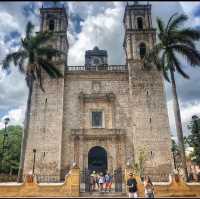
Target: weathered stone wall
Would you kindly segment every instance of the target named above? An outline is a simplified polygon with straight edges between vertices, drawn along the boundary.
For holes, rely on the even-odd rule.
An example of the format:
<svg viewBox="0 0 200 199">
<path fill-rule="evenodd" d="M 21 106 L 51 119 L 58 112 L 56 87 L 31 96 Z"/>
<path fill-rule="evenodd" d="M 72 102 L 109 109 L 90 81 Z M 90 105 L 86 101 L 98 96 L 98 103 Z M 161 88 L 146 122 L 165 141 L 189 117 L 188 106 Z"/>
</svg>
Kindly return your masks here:
<svg viewBox="0 0 200 199">
<path fill-rule="evenodd" d="M 80 172 L 79 168 L 72 168 L 68 174 L 65 178 L 65 182 L 63 183 L 56 183 L 46 184 L 40 183 L 38 184 L 34 178 L 34 181 L 26 179 L 26 181 L 22 183 L 0 183 L 0 196 L 3 197 L 79 197 L 80 195 Z"/>
<path fill-rule="evenodd" d="M 43 85 L 45 92 L 41 90 L 35 81 L 32 95 L 32 99 L 30 117 L 30 121 L 28 133 L 27 145 L 25 157 L 24 174 L 26 174 L 32 170 L 33 164 L 33 149 L 37 149 L 36 150 L 35 173 L 43 175 L 60 175 L 61 163 L 61 151 L 63 124 L 63 102 L 64 82 L 63 78 L 56 79 L 52 79 L 45 73 L 43 73 L 44 77 Z M 58 64 L 57 66 L 61 71 L 65 70 L 63 66 Z"/>
<path fill-rule="evenodd" d="M 153 182 L 154 188 L 154 194 L 156 198 L 159 197 L 199 197 L 200 195 L 200 183 L 187 183 L 179 176 L 170 176 L 172 175 L 168 176 L 168 181 L 163 183 L 164 182 Z M 139 176 L 136 175 L 134 176 L 137 182 L 138 192 L 138 196 L 141 197 L 145 197 L 144 192 L 144 185 Z M 128 177 L 129 178 L 128 174 L 131 172 L 134 172 L 133 168 L 129 168 L 131 167 L 125 169 L 125 177 L 124 179 L 126 183 L 127 181 Z M 128 188 L 126 185 L 126 191 L 128 194 Z"/>
<path fill-rule="evenodd" d="M 126 158 L 130 152 L 132 147 L 132 138 L 130 141 L 123 136 L 120 142 L 116 141 L 115 132 L 112 132 L 112 129 L 119 129 L 124 130 L 128 136 L 130 133 L 129 99 L 128 88 L 128 72 L 122 73 L 107 72 L 77 72 L 66 74 L 65 79 L 64 113 L 64 127 L 62 145 L 63 146 L 62 153 L 62 168 L 65 168 L 75 160 L 79 162 L 80 168 L 87 167 L 88 153 L 91 148 L 95 146 L 101 146 L 105 148 L 108 154 L 108 166 L 110 170 L 114 169 L 120 164 L 125 164 Z M 94 109 L 103 109 L 104 111 L 105 125 L 103 129 L 91 129 L 90 112 Z M 74 141 L 74 137 L 71 134 L 73 129 L 84 129 L 84 131 L 79 130 L 79 134 L 84 135 L 79 137 L 78 142 Z M 120 151 L 121 155 L 121 163 L 117 162 L 117 151 Z M 109 96 L 106 95 L 111 94 L 111 98 L 109 101 Z M 74 157 L 77 156 L 78 160 Z"/>
<path fill-rule="evenodd" d="M 163 81 L 160 73 L 158 73 L 155 69 L 149 70 L 142 69 L 140 61 L 132 62 L 130 60 L 129 65 L 130 76 L 129 79 L 129 86 L 131 98 L 130 102 L 132 113 L 132 125 L 134 125 L 133 131 L 134 137 L 133 144 L 134 142 L 135 156 L 135 162 L 138 162 L 140 149 L 141 150 L 145 151 L 146 160 L 145 167 L 145 172 L 148 174 L 157 175 L 160 173 L 169 173 L 172 171 L 171 162 L 171 142 L 170 135 L 169 122 L 167 112 L 166 102 L 164 89 L 163 85 Z"/>
</svg>

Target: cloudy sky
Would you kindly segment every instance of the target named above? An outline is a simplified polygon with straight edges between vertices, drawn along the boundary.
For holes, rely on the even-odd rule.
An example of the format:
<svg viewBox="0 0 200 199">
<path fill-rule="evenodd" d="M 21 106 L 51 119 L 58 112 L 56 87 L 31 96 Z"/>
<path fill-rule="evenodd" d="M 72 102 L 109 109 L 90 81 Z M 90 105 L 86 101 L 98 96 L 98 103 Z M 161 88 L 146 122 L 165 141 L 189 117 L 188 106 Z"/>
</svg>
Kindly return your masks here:
<svg viewBox="0 0 200 199">
<path fill-rule="evenodd" d="M 122 21 L 125 6 L 125 2 L 113 2 L 64 2 L 69 16 L 68 38 L 70 47 L 68 61 L 69 65 L 80 65 L 84 64 L 84 56 L 85 50 L 91 49 L 96 45 L 108 51 L 109 59 L 109 64 L 124 64 L 124 53 L 122 47 L 124 33 Z M 20 38 L 24 36 L 25 27 L 28 20 L 32 21 L 35 25 L 36 31 L 39 31 L 39 9 L 42 5 L 42 2 L 0 2 L 0 63 L 7 53 L 17 50 L 19 48 Z M 28 90 L 25 83 L 24 76 L 18 72 L 17 68 L 11 66 L 11 70 L 6 73 L 0 69 L 0 128 L 3 128 L 3 120 L 7 115 L 11 120 L 10 124 L 18 124 L 22 125 L 24 119 L 24 115 Z M 183 66 L 185 70 L 191 76 L 190 80 L 186 80 L 178 75 L 176 77 L 183 125 L 185 134 L 188 134 L 187 125 L 193 114 L 200 115 L 200 68 L 192 68 L 183 62 Z M 162 17 L 164 21 L 168 20 L 169 16 L 176 12 L 181 13 L 185 13 L 189 15 L 188 26 L 200 29 L 200 2 L 151 2 L 152 6 L 153 23 L 156 28 L 155 20 L 157 16 Z M 172 105 L 172 97 L 169 83 L 165 83 L 167 102 L 171 132 L 174 136 L 176 133 Z"/>
</svg>

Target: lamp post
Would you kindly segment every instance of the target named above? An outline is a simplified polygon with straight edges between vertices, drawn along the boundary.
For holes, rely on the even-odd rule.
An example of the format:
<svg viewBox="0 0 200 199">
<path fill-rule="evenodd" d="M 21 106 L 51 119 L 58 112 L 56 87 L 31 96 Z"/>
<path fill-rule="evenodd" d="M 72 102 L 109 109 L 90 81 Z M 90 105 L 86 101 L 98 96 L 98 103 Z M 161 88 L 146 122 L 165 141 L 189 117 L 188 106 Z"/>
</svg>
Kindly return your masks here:
<svg viewBox="0 0 200 199">
<path fill-rule="evenodd" d="M 36 149 L 33 149 L 33 164 L 32 173 L 34 176 L 35 166 L 35 159 L 36 153 Z"/>
<path fill-rule="evenodd" d="M 4 119 L 5 129 L 3 136 L 2 150 L 1 153 L 1 170 L 2 172 L 3 163 L 3 159 L 4 153 L 7 147 L 7 145 L 5 145 L 7 136 L 8 136 L 7 130 L 7 126 L 10 120 L 8 117 Z"/>
</svg>

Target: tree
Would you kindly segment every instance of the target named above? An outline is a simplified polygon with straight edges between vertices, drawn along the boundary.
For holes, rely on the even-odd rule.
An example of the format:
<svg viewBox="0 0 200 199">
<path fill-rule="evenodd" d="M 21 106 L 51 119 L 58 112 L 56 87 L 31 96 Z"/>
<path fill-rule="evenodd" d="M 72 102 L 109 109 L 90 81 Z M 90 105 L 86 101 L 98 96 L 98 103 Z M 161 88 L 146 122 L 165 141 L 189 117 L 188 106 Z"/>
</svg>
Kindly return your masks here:
<svg viewBox="0 0 200 199">
<path fill-rule="evenodd" d="M 21 126 L 9 126 L 7 127 L 8 137 L 8 145 L 6 150 L 3 156 L 3 160 L 2 161 L 3 165 L 2 170 L 3 173 L 8 173 L 12 175 L 13 174 L 17 174 L 19 167 L 20 157 L 20 153 L 22 134 L 23 130 Z M 2 144 L 3 139 L 4 129 L 1 129 L 0 132 L 0 144 Z M 2 154 L 2 151 L 1 152 Z"/>
<path fill-rule="evenodd" d="M 185 154 L 184 142 L 180 111 L 177 93 L 176 86 L 175 77 L 174 75 L 176 71 L 183 77 L 188 79 L 189 77 L 184 71 L 181 63 L 179 57 L 184 58 L 187 63 L 191 66 L 200 66 L 200 52 L 197 50 L 194 42 L 200 40 L 200 31 L 190 28 L 181 28 L 184 22 L 186 22 L 188 18 L 187 16 L 183 14 L 179 15 L 175 12 L 170 18 L 167 25 L 159 18 L 157 18 L 158 34 L 159 41 L 153 48 L 149 50 L 144 59 L 144 67 L 149 68 L 156 66 L 157 69 L 163 73 L 164 77 L 167 81 L 171 83 L 173 96 L 174 113 L 175 117 L 176 128 L 178 140 L 178 144 L 181 154 L 182 162 L 184 171 L 184 175 L 187 181 L 188 174 L 187 170 Z M 170 78 L 168 77 L 170 73 Z"/>
<path fill-rule="evenodd" d="M 196 164 L 200 166 L 200 118 L 197 116 L 195 114 L 192 118 L 192 119 L 189 125 L 188 124 L 188 129 L 191 130 L 191 134 L 187 137 L 187 141 L 190 147 L 193 147 L 194 151 L 193 149 L 192 158 L 191 156 L 192 161 L 196 163 Z"/>
<path fill-rule="evenodd" d="M 144 148 L 139 150 L 138 162 L 134 164 L 134 168 L 138 176 L 139 174 L 142 179 L 144 175 L 144 169 L 145 163 L 147 159 L 147 155 Z"/>
<path fill-rule="evenodd" d="M 8 54 L 3 61 L 3 69 L 5 70 L 9 68 L 12 62 L 18 67 L 19 71 L 25 74 L 25 78 L 29 89 L 26 112 L 25 115 L 24 130 L 22 142 L 20 161 L 19 176 L 18 181 L 22 181 L 23 168 L 24 162 L 26 145 L 28 133 L 28 128 L 30 117 L 31 99 L 34 81 L 36 80 L 39 84 L 39 85 L 43 92 L 45 92 L 42 82 L 42 70 L 46 72 L 51 78 L 58 78 L 62 77 L 62 73 L 55 67 L 55 63 L 50 59 L 54 56 L 60 56 L 65 53 L 53 48 L 47 47 L 43 45 L 53 37 L 53 32 L 40 32 L 36 34 L 33 33 L 34 25 L 30 22 L 28 22 L 26 28 L 26 33 L 25 38 L 21 38 L 21 48 L 16 52 Z"/>
<path fill-rule="evenodd" d="M 179 149 L 175 141 L 172 139 L 172 145 L 171 149 L 173 157 L 174 164 L 175 170 L 177 170 L 179 172 L 181 168 L 181 158 Z"/>
</svg>

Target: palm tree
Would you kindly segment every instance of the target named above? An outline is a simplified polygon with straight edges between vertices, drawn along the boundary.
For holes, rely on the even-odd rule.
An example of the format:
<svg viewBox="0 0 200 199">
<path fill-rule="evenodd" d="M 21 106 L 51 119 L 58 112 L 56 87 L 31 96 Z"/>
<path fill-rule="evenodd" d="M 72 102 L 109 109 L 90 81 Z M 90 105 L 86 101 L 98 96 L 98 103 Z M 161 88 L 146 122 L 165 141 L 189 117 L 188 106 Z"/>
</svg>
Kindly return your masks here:
<svg viewBox="0 0 200 199">
<path fill-rule="evenodd" d="M 194 42 L 200 40 L 200 31 L 190 28 L 181 27 L 182 24 L 187 21 L 188 17 L 183 14 L 179 15 L 175 12 L 170 18 L 167 25 L 159 18 L 157 18 L 158 34 L 159 41 L 153 48 L 149 50 L 144 59 L 144 67 L 150 67 L 156 66 L 157 69 L 163 73 L 164 77 L 167 81 L 171 83 L 172 87 L 173 99 L 174 111 L 176 127 L 177 132 L 178 142 L 179 149 L 181 153 L 182 164 L 184 171 L 184 175 L 187 181 L 187 175 L 188 177 L 187 171 L 185 153 L 183 134 L 181 119 L 180 111 L 177 93 L 176 86 L 175 77 L 174 75 L 176 71 L 185 78 L 189 79 L 189 77 L 183 70 L 183 68 L 179 58 L 184 58 L 189 65 L 194 67 L 200 65 L 200 52 L 197 50 Z M 168 77 L 170 73 L 170 78 Z"/>
<path fill-rule="evenodd" d="M 22 72 L 25 76 L 26 81 L 29 91 L 28 95 L 26 112 L 25 114 L 24 129 L 21 148 L 20 164 L 19 169 L 18 177 L 18 181 L 22 181 L 23 168 L 25 155 L 25 151 L 27 143 L 28 129 L 30 117 L 31 99 L 34 81 L 36 80 L 39 84 L 42 91 L 45 92 L 42 83 L 42 70 L 46 71 L 48 75 L 52 78 L 57 78 L 62 77 L 62 73 L 56 68 L 54 64 L 49 57 L 55 56 L 59 56 L 64 53 L 58 50 L 53 48 L 45 47 L 44 44 L 52 38 L 53 34 L 52 32 L 40 32 L 36 34 L 33 33 L 34 25 L 30 22 L 28 22 L 26 28 L 26 33 L 25 38 L 21 38 L 21 45 L 20 49 L 16 52 L 11 53 L 7 55 L 3 61 L 2 69 L 7 70 L 12 62 L 17 66 L 20 72 Z"/>
</svg>

